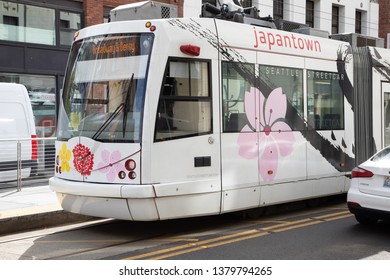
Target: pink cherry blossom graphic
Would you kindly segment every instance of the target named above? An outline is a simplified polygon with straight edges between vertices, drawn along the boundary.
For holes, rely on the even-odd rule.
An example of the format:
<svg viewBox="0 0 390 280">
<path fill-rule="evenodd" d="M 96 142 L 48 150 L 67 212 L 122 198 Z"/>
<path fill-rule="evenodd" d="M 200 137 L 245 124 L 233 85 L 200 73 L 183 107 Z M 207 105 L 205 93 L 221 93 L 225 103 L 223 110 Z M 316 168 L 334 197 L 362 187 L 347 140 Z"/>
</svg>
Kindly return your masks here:
<svg viewBox="0 0 390 280">
<path fill-rule="evenodd" d="M 247 159 L 259 158 L 259 171 L 262 178 L 266 181 L 272 181 L 276 174 L 279 165 L 278 161 L 280 156 L 285 157 L 292 153 L 295 140 L 294 136 L 289 125 L 285 122 L 285 118 L 287 109 L 287 97 L 283 93 L 282 88 L 277 88 L 272 91 L 267 99 L 264 96 L 257 88 L 252 87 L 250 92 L 246 92 L 244 105 L 247 117 L 251 126 L 247 125 L 241 130 L 237 142 L 240 147 L 239 150 L 239 155 Z M 258 131 L 259 135 L 252 130 L 251 127 Z"/>
<path fill-rule="evenodd" d="M 115 178 L 119 175 L 119 178 L 123 179 L 123 175 L 121 178 L 121 174 L 124 174 L 124 169 L 125 171 L 124 165 L 120 163 L 121 157 L 121 153 L 118 151 L 114 151 L 110 154 L 111 153 L 107 150 L 102 150 L 101 155 L 102 160 L 98 165 L 99 172 L 106 173 L 106 177 L 109 182 L 114 182 Z"/>
</svg>

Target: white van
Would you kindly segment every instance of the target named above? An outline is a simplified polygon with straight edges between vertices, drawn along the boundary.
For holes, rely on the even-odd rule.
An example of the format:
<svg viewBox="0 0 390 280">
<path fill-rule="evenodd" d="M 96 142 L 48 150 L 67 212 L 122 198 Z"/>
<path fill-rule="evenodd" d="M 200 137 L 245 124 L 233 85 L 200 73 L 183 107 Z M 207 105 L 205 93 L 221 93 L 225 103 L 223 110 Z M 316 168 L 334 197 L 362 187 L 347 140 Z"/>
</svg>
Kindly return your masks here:
<svg viewBox="0 0 390 280">
<path fill-rule="evenodd" d="M 27 90 L 24 85 L 11 83 L 0 83 L 0 182 L 17 180 L 17 143 L 20 143 L 21 166 L 22 170 L 21 174 L 22 178 L 29 177 L 37 167 L 37 144 L 35 123 L 31 104 Z"/>
</svg>

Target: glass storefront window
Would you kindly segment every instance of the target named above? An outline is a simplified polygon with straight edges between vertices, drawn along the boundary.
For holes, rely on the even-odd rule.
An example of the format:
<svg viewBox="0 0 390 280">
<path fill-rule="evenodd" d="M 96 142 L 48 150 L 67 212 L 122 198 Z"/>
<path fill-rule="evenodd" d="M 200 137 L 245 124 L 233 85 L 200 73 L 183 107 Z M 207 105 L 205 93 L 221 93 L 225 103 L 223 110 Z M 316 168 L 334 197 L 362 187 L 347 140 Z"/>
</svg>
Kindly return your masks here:
<svg viewBox="0 0 390 280">
<path fill-rule="evenodd" d="M 56 125 L 55 116 L 56 111 L 55 108 L 56 80 L 55 76 L 32 75 L 2 73 L 0 73 L 0 82 L 7 82 L 23 84 L 27 88 L 32 105 L 38 137 L 50 137 L 55 136 Z"/>
<path fill-rule="evenodd" d="M 81 15 L 77 13 L 76 13 L 61 11 L 60 14 L 60 44 L 62 45 L 66 45 L 70 46 L 72 43 L 75 32 L 81 28 Z"/>
<path fill-rule="evenodd" d="M 0 1 L 0 40 L 4 40 L 28 43 L 33 43 L 49 45 L 56 45 L 55 18 L 55 10 L 53 9 L 34 6 L 5 1 Z"/>
</svg>

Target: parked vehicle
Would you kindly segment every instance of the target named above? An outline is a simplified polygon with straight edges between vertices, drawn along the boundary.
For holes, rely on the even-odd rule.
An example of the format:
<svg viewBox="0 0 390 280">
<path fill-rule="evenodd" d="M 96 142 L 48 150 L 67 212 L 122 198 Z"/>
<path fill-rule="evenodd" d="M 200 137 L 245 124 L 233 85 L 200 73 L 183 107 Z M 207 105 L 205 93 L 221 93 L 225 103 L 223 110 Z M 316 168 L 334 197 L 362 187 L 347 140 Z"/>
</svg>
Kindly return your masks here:
<svg viewBox="0 0 390 280">
<path fill-rule="evenodd" d="M 390 218 L 390 146 L 387 146 L 372 157 L 352 170 L 352 178 L 350 187 L 347 198 L 349 211 L 354 214 L 358 222 L 362 224 L 375 224 L 378 220 Z"/>
<path fill-rule="evenodd" d="M 29 177 L 36 170 L 37 162 L 37 146 L 36 131 L 31 103 L 28 94 L 27 89 L 22 84 L 4 83 L 0 83 L 0 182 L 17 180 L 18 158 L 18 143 L 20 143 L 21 178 Z"/>
</svg>

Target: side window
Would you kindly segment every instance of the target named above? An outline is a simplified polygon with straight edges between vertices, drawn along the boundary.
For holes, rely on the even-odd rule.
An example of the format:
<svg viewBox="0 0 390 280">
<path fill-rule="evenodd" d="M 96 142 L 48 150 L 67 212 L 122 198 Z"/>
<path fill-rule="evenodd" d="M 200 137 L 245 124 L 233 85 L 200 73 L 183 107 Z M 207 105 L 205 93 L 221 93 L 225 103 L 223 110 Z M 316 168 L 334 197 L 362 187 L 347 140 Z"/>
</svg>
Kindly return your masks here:
<svg viewBox="0 0 390 280">
<path fill-rule="evenodd" d="M 212 129 L 212 101 L 210 89 L 210 63 L 205 61 L 170 59 L 167 64 L 160 95 L 156 119 L 155 130 L 155 141 L 162 141 L 211 133 Z"/>
<path fill-rule="evenodd" d="M 308 108 L 308 123 L 314 128 L 318 130 L 339 130 L 344 129 L 344 101 L 342 87 L 341 85 L 345 75 L 337 73 L 320 71 L 308 70 L 307 73 Z"/>
<path fill-rule="evenodd" d="M 223 132 L 240 132 L 243 127 L 248 123 L 247 117 L 245 112 L 244 103 L 245 93 L 250 91 L 251 86 L 253 86 L 255 74 L 255 64 L 248 64 L 233 62 L 222 62 L 222 80 L 223 102 Z"/>
<path fill-rule="evenodd" d="M 303 71 L 302 69 L 265 65 L 260 65 L 260 88 L 267 101 L 269 97 L 275 89 L 280 88 L 287 98 L 287 102 L 291 104 L 298 114 L 303 118 L 304 114 L 304 110 L 303 83 Z M 286 122 L 290 125 L 293 130 L 296 129 L 293 119 L 287 119 Z"/>
</svg>

